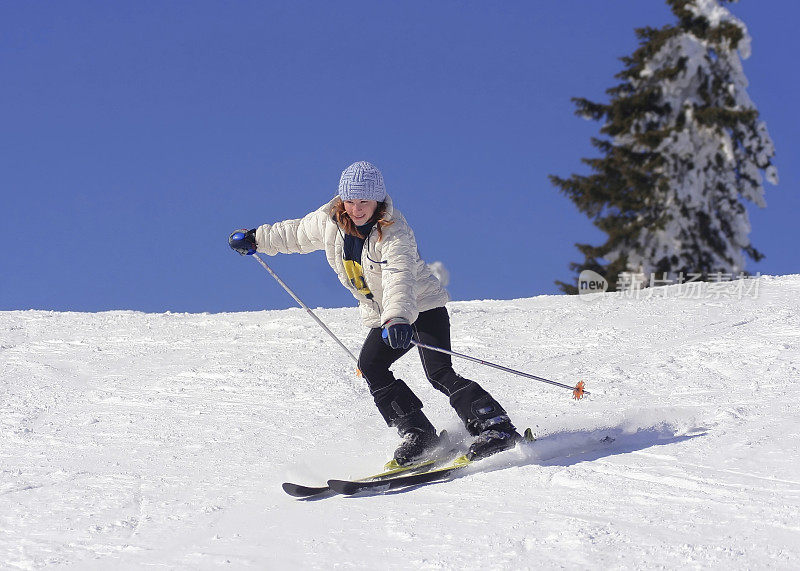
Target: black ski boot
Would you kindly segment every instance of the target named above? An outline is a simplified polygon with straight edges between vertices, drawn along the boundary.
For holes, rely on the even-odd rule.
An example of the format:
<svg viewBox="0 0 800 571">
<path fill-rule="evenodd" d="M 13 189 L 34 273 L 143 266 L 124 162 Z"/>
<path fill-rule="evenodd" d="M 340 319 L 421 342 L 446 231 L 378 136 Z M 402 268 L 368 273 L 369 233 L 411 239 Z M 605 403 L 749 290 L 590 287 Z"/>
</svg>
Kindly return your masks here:
<svg viewBox="0 0 800 571">
<path fill-rule="evenodd" d="M 439 438 L 435 433 L 425 432 L 415 428 L 410 430 L 403 435 L 403 441 L 394 452 L 394 459 L 397 464 L 401 466 L 407 465 L 416 461 L 424 459 L 435 451 L 439 443 Z"/>
<path fill-rule="evenodd" d="M 478 436 L 471 445 L 466 456 L 471 460 L 482 459 L 499 452 L 513 448 L 521 438 L 507 415 L 502 415 L 483 421 L 476 421 L 469 432 L 478 432 Z"/>
<path fill-rule="evenodd" d="M 439 438 L 434 427 L 421 410 L 399 418 L 394 423 L 403 439 L 403 441 L 394 452 L 394 461 L 400 466 L 404 466 L 421 459 L 425 458 L 433 453 L 439 445 Z"/>
</svg>

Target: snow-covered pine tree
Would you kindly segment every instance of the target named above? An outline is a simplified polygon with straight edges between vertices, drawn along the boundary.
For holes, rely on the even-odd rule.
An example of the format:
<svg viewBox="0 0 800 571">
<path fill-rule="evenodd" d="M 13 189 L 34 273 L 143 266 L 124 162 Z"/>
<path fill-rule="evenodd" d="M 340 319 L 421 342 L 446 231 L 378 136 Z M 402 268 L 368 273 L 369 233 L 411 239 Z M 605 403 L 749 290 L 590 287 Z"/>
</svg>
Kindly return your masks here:
<svg viewBox="0 0 800 571">
<path fill-rule="evenodd" d="M 574 272 L 589 268 L 605 276 L 613 290 L 622 271 L 650 274 L 738 274 L 745 269 L 745 255 L 757 261 L 764 256 L 749 242 L 750 225 L 743 199 L 765 207 L 762 172 L 773 185 L 778 183 L 777 171 L 771 162 L 775 150 L 766 128 L 746 90 L 748 84 L 740 60 L 750 56 L 750 39 L 745 24 L 730 13 L 726 5 L 734 0 L 666 0 L 679 22 L 657 29 L 648 27 L 635 30 L 640 44 L 632 57 L 622 57 L 625 69 L 615 76 L 623 82 L 607 91 L 611 98 L 608 105 L 574 97 L 578 116 L 605 122 L 599 131 L 609 139 L 592 138 L 592 144 L 602 152 L 602 158 L 582 159 L 594 172 L 588 176 L 574 175 L 567 179 L 551 176 L 551 181 L 609 237 L 603 245 L 576 244 L 586 260 L 569 265 Z M 578 289 L 573 284 L 557 281 L 564 292 L 575 293 Z"/>
</svg>

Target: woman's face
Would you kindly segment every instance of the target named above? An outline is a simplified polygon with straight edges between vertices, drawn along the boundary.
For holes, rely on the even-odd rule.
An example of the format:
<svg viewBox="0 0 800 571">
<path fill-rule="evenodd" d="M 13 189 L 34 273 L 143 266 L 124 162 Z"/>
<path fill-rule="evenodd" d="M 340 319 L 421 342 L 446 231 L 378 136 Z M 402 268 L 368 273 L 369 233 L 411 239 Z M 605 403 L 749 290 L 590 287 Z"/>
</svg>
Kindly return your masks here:
<svg viewBox="0 0 800 571">
<path fill-rule="evenodd" d="M 369 221 L 375 212 L 378 204 L 378 202 L 374 200 L 344 200 L 344 206 L 346 212 L 357 226 L 365 224 Z"/>
</svg>

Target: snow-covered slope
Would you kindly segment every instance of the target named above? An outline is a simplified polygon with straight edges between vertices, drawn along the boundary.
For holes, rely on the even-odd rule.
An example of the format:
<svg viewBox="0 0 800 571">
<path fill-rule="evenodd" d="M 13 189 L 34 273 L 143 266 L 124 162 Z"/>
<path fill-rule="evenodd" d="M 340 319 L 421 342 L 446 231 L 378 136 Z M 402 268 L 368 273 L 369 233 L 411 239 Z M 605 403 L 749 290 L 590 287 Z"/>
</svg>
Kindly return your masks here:
<svg viewBox="0 0 800 571">
<path fill-rule="evenodd" d="M 568 392 L 461 360 L 454 364 L 462 374 L 480 381 L 503 403 L 519 426 L 532 426 L 540 439 L 530 447 L 485 460 L 471 473 L 447 482 L 384 494 L 298 502 L 279 488 L 285 479 L 316 485 L 332 477 L 361 476 L 382 465 L 398 440 L 383 424 L 352 364 L 301 310 L 211 315 L 156 315 L 122 311 L 93 314 L 23 311 L 0 314 L 0 568 L 25 569 L 57 564 L 82 569 L 139 568 L 158 563 L 169 568 L 395 568 L 800 568 L 800 473 L 798 397 L 800 342 L 800 276 L 762 278 L 757 292 L 713 294 L 705 290 L 688 300 L 674 287 L 660 290 L 664 297 L 635 299 L 615 292 L 590 299 L 560 296 L 451 303 L 454 349 L 569 384 L 584 380 L 592 395 L 576 403 Z M 410 354 L 397 363 L 394 372 L 416 389 L 438 429 L 460 430 L 445 398 L 426 383 L 416 355 Z M 355 309 L 321 309 L 317 313 L 355 351 L 364 336 Z M 606 434 L 616 438 L 610 445 L 596 444 Z"/>
</svg>

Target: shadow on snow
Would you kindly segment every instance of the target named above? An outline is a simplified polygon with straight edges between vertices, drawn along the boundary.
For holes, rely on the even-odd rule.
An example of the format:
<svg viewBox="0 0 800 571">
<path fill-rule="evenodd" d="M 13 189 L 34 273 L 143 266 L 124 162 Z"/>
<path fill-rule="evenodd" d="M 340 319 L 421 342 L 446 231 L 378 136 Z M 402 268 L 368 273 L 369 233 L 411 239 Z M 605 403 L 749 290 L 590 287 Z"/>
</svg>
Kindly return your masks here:
<svg viewBox="0 0 800 571">
<path fill-rule="evenodd" d="M 462 478 L 473 474 L 529 466 L 555 466 L 568 467 L 584 462 L 590 462 L 601 458 L 630 453 L 649 448 L 676 444 L 708 434 L 707 430 L 700 428 L 687 432 L 663 422 L 654 426 L 635 429 L 625 426 L 588 430 L 554 432 L 540 437 L 534 442 L 520 444 L 515 450 L 485 459 L 456 472 L 444 479 L 387 491 L 364 491 L 349 497 L 354 498 L 405 493 L 420 488 Z"/>
</svg>

